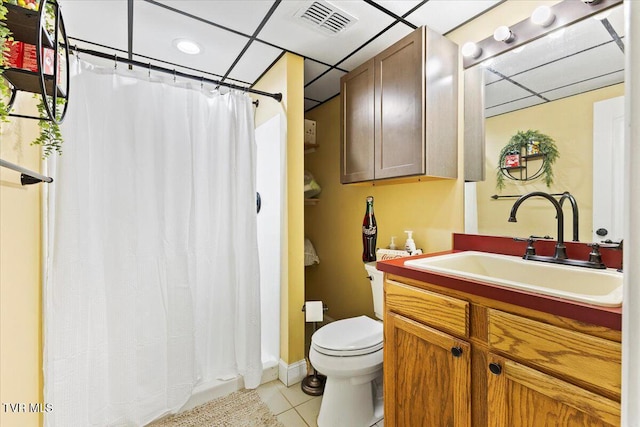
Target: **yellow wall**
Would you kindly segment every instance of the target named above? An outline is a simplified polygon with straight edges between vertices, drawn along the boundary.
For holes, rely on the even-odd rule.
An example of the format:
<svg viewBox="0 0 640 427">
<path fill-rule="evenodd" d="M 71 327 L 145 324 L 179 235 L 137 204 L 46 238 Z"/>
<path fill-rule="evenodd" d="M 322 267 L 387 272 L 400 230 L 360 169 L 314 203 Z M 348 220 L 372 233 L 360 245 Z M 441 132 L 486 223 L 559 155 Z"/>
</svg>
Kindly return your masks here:
<svg viewBox="0 0 640 427">
<path fill-rule="evenodd" d="M 312 241 L 320 259 L 320 264 L 306 267 L 306 300 L 322 299 L 328 306 L 327 316 L 337 319 L 364 314 L 374 317 L 370 284 L 361 260 L 362 254 L 361 228 L 368 194 L 374 196 L 374 209 L 378 227 L 378 247 L 387 247 L 391 236 L 397 236 L 396 244 L 403 248 L 406 236 L 403 231 L 409 229 L 414 230 L 414 237 L 417 247 L 429 252 L 451 249 L 451 232 L 462 231 L 463 218 L 462 205 L 462 180 L 439 180 L 398 184 L 378 185 L 341 185 L 340 177 L 340 96 L 332 100 L 306 113 L 306 118 L 317 121 L 316 136 L 319 147 L 316 151 L 305 155 L 305 168 L 312 173 L 322 189 L 318 204 L 305 206 L 305 234 Z"/>
<path fill-rule="evenodd" d="M 486 159 L 487 181 L 477 184 L 478 212 L 478 230 L 480 234 L 517 236 L 540 235 L 549 235 L 556 238 L 555 210 L 548 201 L 541 199 L 527 201 L 518 211 L 518 223 L 506 222 L 514 199 L 490 199 L 492 194 L 523 194 L 533 191 L 559 193 L 570 191 L 577 201 L 580 215 L 579 237 L 581 241 L 592 241 L 592 236 L 593 192 L 592 180 L 593 158 L 593 102 L 624 95 L 624 85 L 620 84 L 499 116 L 486 120 Z M 506 188 L 498 193 L 495 186 L 497 161 L 500 150 L 517 131 L 528 129 L 537 130 L 552 137 L 556 142 L 560 155 L 553 167 L 555 177 L 552 186 L 548 189 L 541 179 L 525 182 L 506 180 Z M 564 207 L 565 217 L 565 240 L 571 240 L 571 209 L 567 202 Z M 532 166 L 537 166 L 538 162 L 532 162 Z"/>
<path fill-rule="evenodd" d="M 277 115 L 284 112 L 287 125 L 287 157 L 286 166 L 287 180 L 285 222 L 286 228 L 282 253 L 281 312 L 281 359 L 286 363 L 290 364 L 304 359 L 304 318 L 301 309 L 304 302 L 304 243 L 303 236 L 304 226 L 303 203 L 303 130 L 304 110 L 303 91 L 304 85 L 303 74 L 304 70 L 302 57 L 291 54 L 285 54 L 260 80 L 255 86 L 256 89 L 274 93 L 280 91 L 284 96 L 280 104 L 269 98 L 260 97 L 260 104 L 256 114 L 256 127 Z"/>
<path fill-rule="evenodd" d="M 33 403 L 41 403 L 43 383 L 42 375 L 41 256 L 41 192 L 43 184 L 20 186 L 20 173 L 0 167 L 0 400 L 3 404 L 16 403 Z M 37 137 L 38 127 L 34 120 L 12 119 L 11 123 L 0 124 L 0 158 L 34 171 L 40 170 L 40 150 L 28 144 Z M 37 413 L 14 413 L 3 405 L 0 409 L 0 425 L 27 427 L 41 425 L 41 416 Z"/>
</svg>

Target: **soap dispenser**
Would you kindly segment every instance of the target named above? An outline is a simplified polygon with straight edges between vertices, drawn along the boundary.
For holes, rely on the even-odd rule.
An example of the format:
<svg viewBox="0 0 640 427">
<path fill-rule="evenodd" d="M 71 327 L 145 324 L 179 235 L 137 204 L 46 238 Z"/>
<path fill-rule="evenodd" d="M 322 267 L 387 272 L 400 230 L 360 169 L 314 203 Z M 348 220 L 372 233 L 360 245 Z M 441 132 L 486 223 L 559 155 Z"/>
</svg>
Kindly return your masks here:
<svg viewBox="0 0 640 427">
<path fill-rule="evenodd" d="M 405 233 L 407 233 L 407 237 L 405 245 L 405 251 L 406 251 L 411 255 L 413 255 L 416 250 L 416 246 L 412 236 L 413 231 L 411 230 L 405 230 Z"/>
</svg>

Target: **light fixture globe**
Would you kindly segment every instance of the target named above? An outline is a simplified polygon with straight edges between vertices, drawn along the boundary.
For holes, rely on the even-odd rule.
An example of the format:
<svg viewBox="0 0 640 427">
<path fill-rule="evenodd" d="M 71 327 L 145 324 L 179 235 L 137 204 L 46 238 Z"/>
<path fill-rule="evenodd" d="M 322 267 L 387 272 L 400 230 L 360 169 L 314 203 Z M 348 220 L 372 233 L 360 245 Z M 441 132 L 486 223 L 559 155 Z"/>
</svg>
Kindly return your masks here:
<svg viewBox="0 0 640 427">
<path fill-rule="evenodd" d="M 463 57 L 477 59 L 482 53 L 482 48 L 479 47 L 476 43 L 472 42 L 467 42 L 462 46 L 461 51 Z"/>
<path fill-rule="evenodd" d="M 531 20 L 533 23 L 542 27 L 547 27 L 551 25 L 555 20 L 555 16 L 549 6 L 544 5 L 536 8 L 533 12 L 531 16 Z"/>
<path fill-rule="evenodd" d="M 493 36 L 495 40 L 501 42 L 508 43 L 512 42 L 515 38 L 515 36 L 508 26 L 499 26 L 494 32 Z"/>
</svg>

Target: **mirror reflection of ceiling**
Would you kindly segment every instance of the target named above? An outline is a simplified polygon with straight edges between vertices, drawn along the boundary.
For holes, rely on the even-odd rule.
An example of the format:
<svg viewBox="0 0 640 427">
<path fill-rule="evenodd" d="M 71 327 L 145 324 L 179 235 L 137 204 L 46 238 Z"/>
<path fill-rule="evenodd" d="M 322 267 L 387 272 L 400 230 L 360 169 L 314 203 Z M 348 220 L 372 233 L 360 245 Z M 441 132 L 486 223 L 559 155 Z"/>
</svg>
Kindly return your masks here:
<svg viewBox="0 0 640 427">
<path fill-rule="evenodd" d="M 516 49 L 484 62 L 480 66 L 485 67 L 485 117 L 490 117 L 575 95 L 585 92 L 624 82 L 624 13 L 622 5 L 595 17 L 585 19 L 568 27 L 560 29 Z"/>
</svg>

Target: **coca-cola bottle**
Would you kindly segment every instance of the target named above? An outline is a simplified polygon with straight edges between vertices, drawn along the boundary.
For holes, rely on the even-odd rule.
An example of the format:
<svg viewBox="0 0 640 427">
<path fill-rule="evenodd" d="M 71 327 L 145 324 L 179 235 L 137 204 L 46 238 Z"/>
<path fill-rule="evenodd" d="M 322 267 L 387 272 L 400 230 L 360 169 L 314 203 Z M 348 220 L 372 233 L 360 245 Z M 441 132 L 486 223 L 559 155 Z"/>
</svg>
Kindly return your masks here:
<svg viewBox="0 0 640 427">
<path fill-rule="evenodd" d="M 364 216 L 362 229 L 363 251 L 362 258 L 363 262 L 369 262 L 376 261 L 377 225 L 373 209 L 373 196 L 368 196 L 366 200 L 366 211 Z"/>
</svg>

